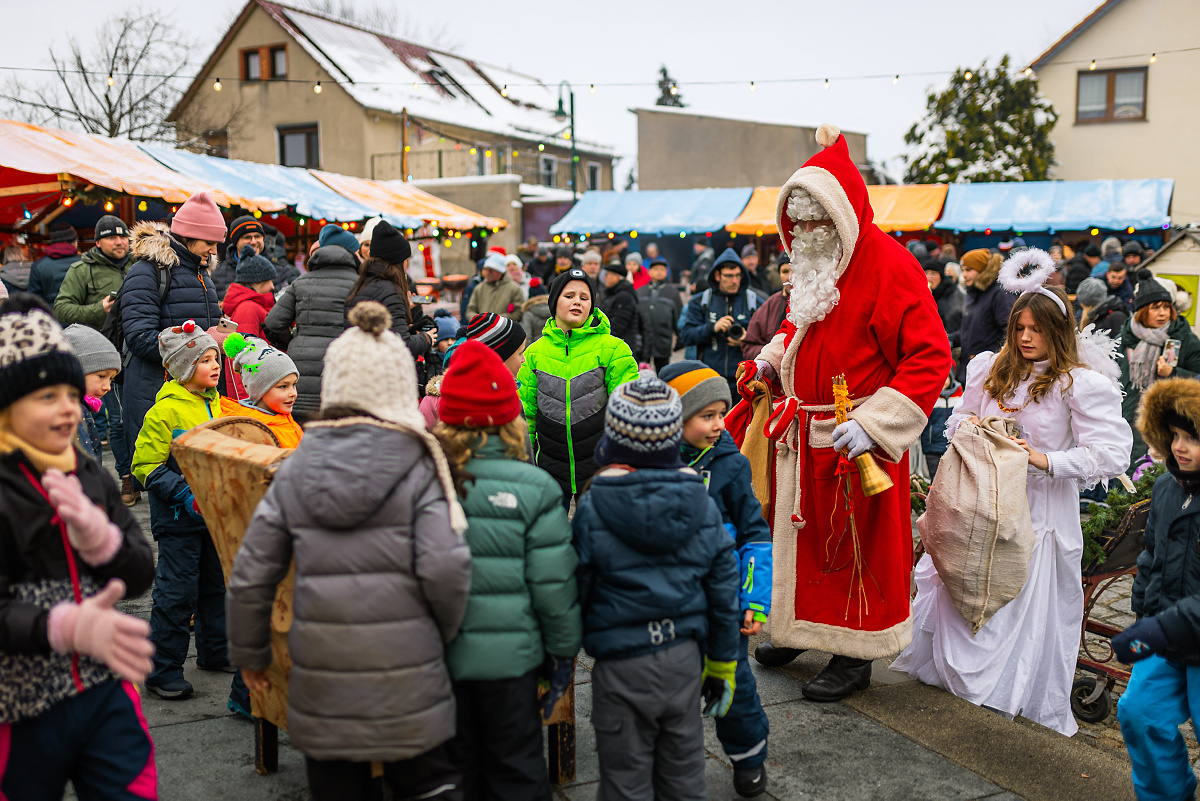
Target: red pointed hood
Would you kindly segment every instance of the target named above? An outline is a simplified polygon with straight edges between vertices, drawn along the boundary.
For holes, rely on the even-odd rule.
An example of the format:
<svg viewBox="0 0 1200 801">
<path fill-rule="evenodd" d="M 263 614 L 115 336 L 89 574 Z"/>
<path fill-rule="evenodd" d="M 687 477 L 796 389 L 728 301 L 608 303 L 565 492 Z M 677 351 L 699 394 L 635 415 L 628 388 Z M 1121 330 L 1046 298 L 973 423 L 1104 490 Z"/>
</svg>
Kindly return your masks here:
<svg viewBox="0 0 1200 801">
<path fill-rule="evenodd" d="M 777 205 L 776 218 L 779 234 L 790 255 L 792 249 L 794 221 L 787 216 L 787 202 L 793 190 L 803 187 L 828 210 L 843 243 L 844 253 L 838 269 L 839 278 L 846 268 L 858 242 L 873 223 L 873 213 L 863 178 L 849 155 L 846 139 L 835 126 L 824 124 L 817 129 L 816 140 L 823 148 L 794 173 L 782 188 Z"/>
</svg>

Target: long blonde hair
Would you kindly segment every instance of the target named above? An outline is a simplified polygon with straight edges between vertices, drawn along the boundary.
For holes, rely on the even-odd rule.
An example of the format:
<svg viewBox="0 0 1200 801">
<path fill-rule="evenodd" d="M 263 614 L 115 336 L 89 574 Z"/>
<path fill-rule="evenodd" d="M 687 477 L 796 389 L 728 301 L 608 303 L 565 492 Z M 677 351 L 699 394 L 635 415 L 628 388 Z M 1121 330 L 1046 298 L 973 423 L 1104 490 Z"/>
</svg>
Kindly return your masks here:
<svg viewBox="0 0 1200 801">
<path fill-rule="evenodd" d="M 489 436 L 498 436 L 505 446 L 504 457 L 521 461 L 528 461 L 527 440 L 527 425 L 523 416 L 518 415 L 515 419 L 503 425 L 483 428 L 473 428 L 454 426 L 439 422 L 432 432 L 440 443 L 450 466 L 456 489 L 460 497 L 465 499 L 467 492 L 466 484 L 474 480 L 474 476 L 465 470 L 465 465 L 488 441 Z"/>
<path fill-rule="evenodd" d="M 1035 404 L 1047 394 L 1059 377 L 1066 376 L 1064 391 L 1072 385 L 1071 369 L 1085 366 L 1079 359 L 1072 304 L 1061 288 L 1047 286 L 1047 290 L 1055 294 L 1065 305 L 1067 312 L 1065 316 L 1054 301 L 1042 294 L 1029 292 L 1021 295 L 1014 304 L 1008 320 L 1006 342 L 993 363 L 983 389 L 1000 403 L 1011 399 L 1017 387 L 1032 374 L 1035 364 L 1022 355 L 1017 343 L 1017 321 L 1025 310 L 1030 311 L 1047 348 L 1048 367 L 1044 373 L 1037 377 L 1030 388 L 1030 398 Z"/>
</svg>

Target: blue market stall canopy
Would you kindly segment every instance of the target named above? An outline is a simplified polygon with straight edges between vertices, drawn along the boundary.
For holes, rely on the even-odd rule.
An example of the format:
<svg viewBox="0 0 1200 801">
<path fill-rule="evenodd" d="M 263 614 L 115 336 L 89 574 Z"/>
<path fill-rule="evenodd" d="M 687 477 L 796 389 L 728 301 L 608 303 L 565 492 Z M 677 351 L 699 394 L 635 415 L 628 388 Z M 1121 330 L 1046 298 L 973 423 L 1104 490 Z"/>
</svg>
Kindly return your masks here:
<svg viewBox="0 0 1200 801">
<path fill-rule="evenodd" d="M 295 206 L 297 214 L 311 219 L 343 222 L 356 221 L 375 216 L 378 212 L 336 193 L 306 169 L 208 156 L 148 145 L 140 145 L 142 150 L 168 168 L 238 196 L 274 201 Z M 385 215 L 386 219 L 401 228 L 417 228 L 423 223 L 419 218 Z"/>
<path fill-rule="evenodd" d="M 942 216 L 934 225 L 939 229 L 961 231 L 1006 231 L 1085 230 L 1093 227 L 1112 230 L 1166 228 L 1170 223 L 1169 208 L 1173 187 L 1172 179 L 1147 179 L 1143 180 L 1109 180 L 984 183 L 958 183 L 950 185 Z"/>
<path fill-rule="evenodd" d="M 717 231 L 739 216 L 750 199 L 753 188 L 738 188 L 638 191 L 634 192 L 588 191 L 564 217 L 549 229 L 552 234 L 574 234 L 598 232 L 637 232 L 669 235 Z"/>
</svg>

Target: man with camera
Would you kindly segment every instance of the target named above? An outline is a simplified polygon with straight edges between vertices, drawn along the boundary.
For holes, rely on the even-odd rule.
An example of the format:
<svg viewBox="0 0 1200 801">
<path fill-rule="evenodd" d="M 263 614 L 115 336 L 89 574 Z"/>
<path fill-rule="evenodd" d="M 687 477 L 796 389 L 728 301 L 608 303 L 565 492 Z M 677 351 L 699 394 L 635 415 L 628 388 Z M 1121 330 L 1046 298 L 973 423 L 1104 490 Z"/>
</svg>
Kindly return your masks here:
<svg viewBox="0 0 1200 801">
<path fill-rule="evenodd" d="M 741 347 L 746 328 L 753 313 L 760 304 L 759 296 L 748 288 L 750 280 L 749 273 L 734 250 L 728 247 L 714 262 L 707 277 L 708 288 L 692 297 L 689 302 L 681 335 L 682 343 L 697 347 L 697 357 L 727 380 L 732 397 L 736 397 L 736 371 L 743 358 Z"/>
</svg>

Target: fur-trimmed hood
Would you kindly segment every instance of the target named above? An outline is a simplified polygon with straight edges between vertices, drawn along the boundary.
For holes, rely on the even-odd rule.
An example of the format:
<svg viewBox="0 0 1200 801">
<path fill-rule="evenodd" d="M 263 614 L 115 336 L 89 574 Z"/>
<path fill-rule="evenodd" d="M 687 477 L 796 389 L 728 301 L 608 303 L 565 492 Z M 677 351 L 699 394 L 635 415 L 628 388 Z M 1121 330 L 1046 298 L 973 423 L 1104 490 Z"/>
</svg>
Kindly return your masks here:
<svg viewBox="0 0 1200 801">
<path fill-rule="evenodd" d="M 548 295 L 544 294 L 531 297 L 520 306 L 523 313 L 527 312 L 535 306 L 540 305 L 548 305 Z"/>
<path fill-rule="evenodd" d="M 1200 381 L 1188 378 L 1172 378 L 1154 382 L 1143 394 L 1137 421 L 1137 427 L 1146 443 L 1162 456 L 1169 454 L 1172 440 L 1170 429 L 1170 417 L 1177 416 L 1187 419 L 1200 432 Z"/>
<path fill-rule="evenodd" d="M 131 254 L 134 260 L 144 260 L 152 262 L 162 268 L 169 268 L 179 265 L 179 258 L 172 247 L 169 226 L 164 222 L 142 221 L 135 224 L 130 230 Z"/>
<path fill-rule="evenodd" d="M 425 388 L 425 392 L 427 396 L 440 397 L 440 390 L 444 376 L 444 374 L 439 374 L 427 380 Z"/>
<path fill-rule="evenodd" d="M 1001 269 L 1004 263 L 1003 257 L 998 254 L 992 254 L 983 270 L 979 271 L 972 287 L 981 293 L 986 291 L 997 281 Z"/>
</svg>

